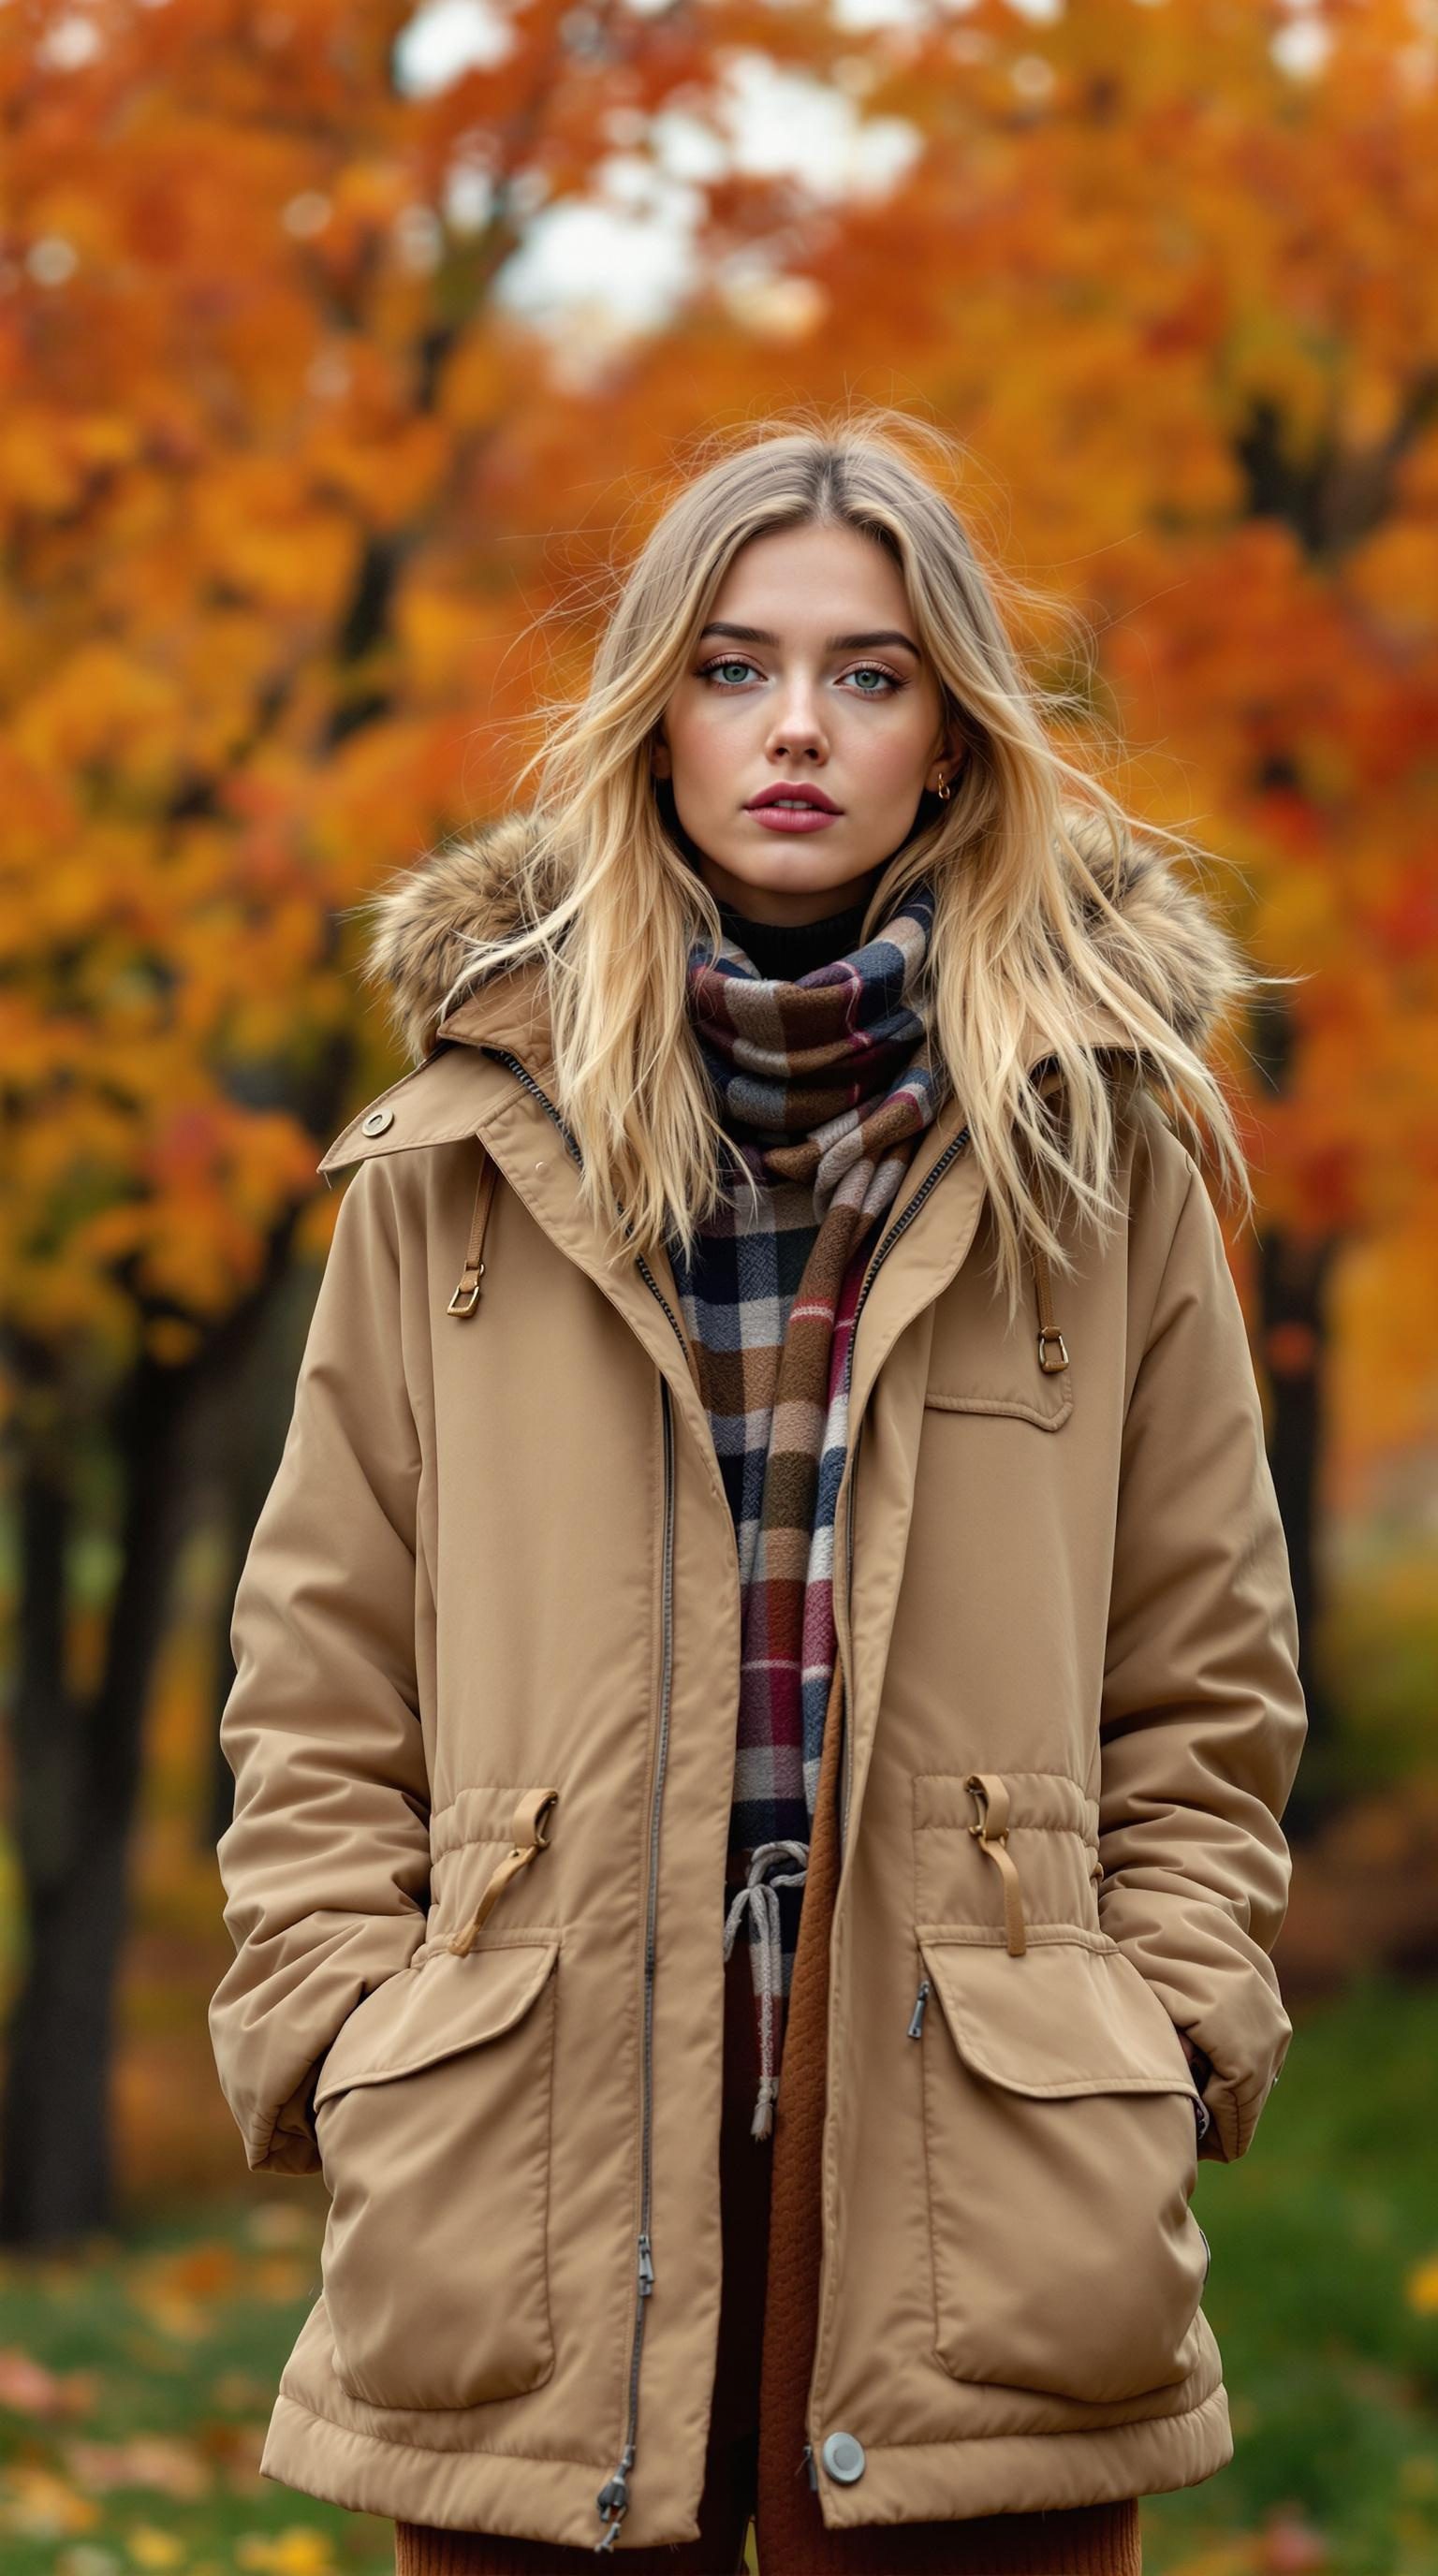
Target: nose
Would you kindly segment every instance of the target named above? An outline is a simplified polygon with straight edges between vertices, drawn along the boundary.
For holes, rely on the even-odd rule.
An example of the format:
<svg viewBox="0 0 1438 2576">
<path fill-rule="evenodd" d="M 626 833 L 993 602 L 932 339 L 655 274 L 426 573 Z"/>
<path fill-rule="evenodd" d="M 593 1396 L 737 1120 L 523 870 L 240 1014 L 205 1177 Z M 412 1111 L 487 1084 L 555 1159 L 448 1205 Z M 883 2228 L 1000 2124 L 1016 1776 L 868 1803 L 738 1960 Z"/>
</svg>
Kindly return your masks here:
<svg viewBox="0 0 1438 2576">
<path fill-rule="evenodd" d="M 786 685 L 781 702 L 771 724 L 767 745 L 769 754 L 810 759 L 827 759 L 827 735 L 823 726 L 813 683 L 796 674 Z"/>
</svg>

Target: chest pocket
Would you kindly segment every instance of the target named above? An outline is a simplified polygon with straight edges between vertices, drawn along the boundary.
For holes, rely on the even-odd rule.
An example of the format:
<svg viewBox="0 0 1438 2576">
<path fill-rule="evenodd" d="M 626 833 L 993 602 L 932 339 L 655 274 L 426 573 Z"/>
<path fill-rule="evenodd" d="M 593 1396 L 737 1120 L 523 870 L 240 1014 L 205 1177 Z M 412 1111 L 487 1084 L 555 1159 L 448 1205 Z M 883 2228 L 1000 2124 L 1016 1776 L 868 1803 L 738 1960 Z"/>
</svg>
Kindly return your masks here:
<svg viewBox="0 0 1438 2576">
<path fill-rule="evenodd" d="M 1010 1324 L 1005 1296 L 995 1283 L 992 1215 L 986 1206 L 967 1259 L 936 1302 L 925 1404 L 931 1410 L 1010 1417 L 1049 1431 L 1059 1430 L 1073 1412 L 1072 1365 L 1068 1345 L 1056 1317 L 1050 1265 L 1035 1249 L 1029 1256 L 1029 1301 Z"/>
</svg>

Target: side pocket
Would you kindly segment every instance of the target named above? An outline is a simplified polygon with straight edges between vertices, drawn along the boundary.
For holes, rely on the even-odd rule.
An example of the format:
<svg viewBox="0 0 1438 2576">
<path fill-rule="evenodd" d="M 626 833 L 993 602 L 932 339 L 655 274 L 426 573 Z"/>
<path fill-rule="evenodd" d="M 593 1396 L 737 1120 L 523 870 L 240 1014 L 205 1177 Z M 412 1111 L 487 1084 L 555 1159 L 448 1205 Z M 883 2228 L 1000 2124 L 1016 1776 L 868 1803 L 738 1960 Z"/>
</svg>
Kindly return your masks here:
<svg viewBox="0 0 1438 2576">
<path fill-rule="evenodd" d="M 314 2095 L 315 2130 L 331 2204 L 321 2255 L 323 2292 L 340 2384 L 349 2395 L 377 2407 L 409 2409 L 464 2407 L 525 2392 L 549 2377 L 554 2365 L 548 2273 L 548 2219 L 559 1934 L 521 1937 L 459 1955 L 441 1951 L 387 1980 L 352 2011 L 322 2063 Z"/>
<path fill-rule="evenodd" d="M 1103 2404 L 1159 2392 L 1187 2376 L 1206 2266 L 1206 2247 L 1190 2206 L 1197 2164 L 1192 2081 L 1177 2033 L 1140 1971 L 1107 1940 L 1039 1933 L 1017 1957 L 988 1935 L 938 1937 L 926 1926 L 918 1934 L 925 1970 L 941 2008 L 923 2029 L 923 2094 L 938 2358 L 953 2376 Z"/>
</svg>

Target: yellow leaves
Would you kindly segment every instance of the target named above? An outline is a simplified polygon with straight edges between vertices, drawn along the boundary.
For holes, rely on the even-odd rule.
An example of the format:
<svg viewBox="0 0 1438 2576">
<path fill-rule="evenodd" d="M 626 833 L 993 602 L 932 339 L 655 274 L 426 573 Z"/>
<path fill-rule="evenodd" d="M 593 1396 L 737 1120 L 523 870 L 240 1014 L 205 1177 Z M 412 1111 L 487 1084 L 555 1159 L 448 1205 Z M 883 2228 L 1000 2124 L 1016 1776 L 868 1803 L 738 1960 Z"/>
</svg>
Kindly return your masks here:
<svg viewBox="0 0 1438 2576">
<path fill-rule="evenodd" d="M 147 2570 L 163 2570 L 182 2566 L 185 2555 L 185 2544 L 178 2536 L 151 2525 L 138 2525 L 131 2528 L 126 2535 L 127 2553 L 135 2567 Z"/>
<path fill-rule="evenodd" d="M 350 516 L 319 494 L 288 456 L 241 454 L 217 457 L 192 493 L 189 520 L 193 579 L 200 584 L 223 583 L 256 605 L 303 619 L 317 639 L 339 613 L 356 564 L 357 534 Z"/>
<path fill-rule="evenodd" d="M 46 513 L 76 509 L 94 479 L 132 460 L 139 437 L 138 424 L 121 414 L 72 414 L 56 405 L 10 401 L 0 415 L 0 505 L 10 503 Z"/>
<path fill-rule="evenodd" d="M 419 574 L 408 589 L 399 613 L 401 647 L 408 670 L 427 689 L 439 689 L 459 671 L 472 668 L 478 647 L 487 642 L 492 628 L 502 622 L 506 631 L 512 619 L 512 603 L 505 601 L 502 617 L 490 602 L 477 601 L 453 586 Z"/>
<path fill-rule="evenodd" d="M 1432 650 L 1435 638 L 1435 603 L 1438 599 L 1438 528 L 1425 514 L 1414 514 L 1380 527 L 1350 561 L 1346 578 L 1352 596 L 1384 627 L 1395 648 L 1416 654 Z"/>
<path fill-rule="evenodd" d="M 506 354 L 494 335 L 484 331 L 464 336 L 445 374 L 443 385 L 443 414 L 455 428 L 468 430 L 501 420 L 512 391 L 512 376 Z"/>
<path fill-rule="evenodd" d="M 1438 2317 L 1438 2252 L 1434 2252 L 1410 2269 L 1404 2280 L 1404 2294 L 1407 2305 L 1418 2315 Z"/>
<path fill-rule="evenodd" d="M 435 418 L 406 419 L 402 416 L 383 425 L 377 435 L 365 436 L 357 425 L 344 436 L 339 427 L 315 441 L 311 461 L 325 483 L 349 499 L 371 529 L 395 528 L 420 513 L 431 497 L 448 460 L 450 438 L 444 425 Z"/>
<path fill-rule="evenodd" d="M 255 2535 L 241 2536 L 235 2545 L 236 2566 L 254 2576 L 329 2576 L 335 2564 L 329 2535 L 308 2525 L 289 2526 L 272 2539 Z"/>
<path fill-rule="evenodd" d="M 153 2325 L 166 2334 L 187 2341 L 203 2340 L 215 2331 L 215 2301 L 235 2294 L 240 2285 L 241 2268 L 235 2247 L 221 2239 L 207 2239 L 183 2246 L 177 2252 L 154 2255 L 131 2265 L 128 2287 L 132 2304 Z"/>
<path fill-rule="evenodd" d="M 61 2538 L 93 2531 L 100 2518 L 100 2507 L 78 2491 L 69 2480 L 43 2464 L 21 2460 L 11 2463 L 0 2478 L 0 2530 L 31 2538 Z"/>
<path fill-rule="evenodd" d="M 76 647 L 29 696 L 12 718 L 14 748 L 39 768 L 65 772 L 99 764 L 125 778 L 133 794 L 152 799 L 163 795 L 173 780 L 185 737 L 181 693 L 171 680 L 116 644 L 97 638 Z"/>
</svg>

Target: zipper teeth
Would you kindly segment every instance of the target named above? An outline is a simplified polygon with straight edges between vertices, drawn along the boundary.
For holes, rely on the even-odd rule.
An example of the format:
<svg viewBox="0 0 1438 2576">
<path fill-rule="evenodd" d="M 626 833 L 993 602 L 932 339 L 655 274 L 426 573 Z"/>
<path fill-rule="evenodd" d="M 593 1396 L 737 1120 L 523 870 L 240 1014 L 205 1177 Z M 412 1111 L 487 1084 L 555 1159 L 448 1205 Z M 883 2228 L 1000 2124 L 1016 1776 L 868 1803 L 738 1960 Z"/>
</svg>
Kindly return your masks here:
<svg viewBox="0 0 1438 2576">
<path fill-rule="evenodd" d="M 645 1998 L 642 2058 L 641 2201 L 637 2285 L 629 2381 L 628 2417 L 621 2464 L 600 2495 L 600 2512 L 607 2520 L 606 2536 L 594 2546 L 597 2551 L 610 2550 L 628 2505 L 627 2474 L 635 2459 L 639 2379 L 647 2305 L 655 2279 L 650 2232 L 652 2182 L 653 2000 L 661 1806 L 668 1751 L 672 1668 L 673 1473 L 672 1399 L 667 1381 L 661 1380 L 665 1499 L 663 1556 L 661 1694 L 660 1730 L 651 1807 L 650 1860 L 645 1953 Z M 617 2510 L 606 2518 L 606 2498 Z"/>
<path fill-rule="evenodd" d="M 660 1375 L 664 1497 L 662 1569 L 660 1722 L 651 1805 L 645 1956 L 641 2107 L 641 2203 L 635 2308 L 629 2377 L 628 2417 L 621 2461 L 599 2494 L 599 2511 L 607 2526 L 604 2538 L 593 2545 L 597 2553 L 611 2550 L 628 2505 L 627 2476 L 635 2457 L 639 2378 L 647 2305 L 655 2280 L 650 2231 L 652 2207 L 653 2007 L 659 1860 L 659 1830 L 668 1753 L 673 1660 L 674 1464 L 672 1397 L 668 1381 Z M 547 1111 L 581 1169 L 583 1160 L 574 1136 L 556 1107 L 522 1061 L 507 1050 L 487 1046 L 483 1051 L 503 1063 Z M 638 1268 L 672 1323 L 682 1348 L 687 1348 L 682 1330 L 643 1257 L 635 1255 Z"/>
<path fill-rule="evenodd" d="M 665 1312 L 687 1357 L 688 1346 L 682 1325 L 669 1304 L 642 1255 L 636 1254 L 636 1264 L 642 1276 Z"/>
<path fill-rule="evenodd" d="M 583 1168 L 583 1159 L 576 1139 L 558 1109 L 519 1058 L 507 1050 L 487 1045 L 481 1051 L 505 1064 L 532 1095 L 539 1100 L 562 1136 L 575 1161 Z M 687 1358 L 688 1346 L 681 1322 L 665 1297 L 643 1255 L 635 1254 L 636 1265 L 667 1317 Z"/>
<path fill-rule="evenodd" d="M 573 1158 L 583 1169 L 583 1159 L 576 1139 L 556 1106 L 521 1060 L 508 1050 L 492 1046 L 484 1046 L 481 1051 L 506 1065 L 527 1090 L 539 1101 L 561 1134 Z"/>
<path fill-rule="evenodd" d="M 900 1215 L 895 1219 L 882 1240 L 862 1284 L 853 1319 L 846 1358 L 845 1381 L 846 1397 L 851 1383 L 857 1326 L 874 1277 L 888 1251 L 924 1202 L 944 1170 L 970 1140 L 970 1128 L 966 1125 L 951 1141 Z M 846 1548 L 845 1599 L 847 1611 L 852 1598 L 853 1537 L 853 1504 L 859 1445 L 863 1427 L 861 1423 L 855 1436 L 846 1509 Z M 838 1858 L 842 1867 L 850 1802 L 850 1733 L 845 1706 L 843 1725 L 843 1758 L 838 1846 Z"/>
<path fill-rule="evenodd" d="M 858 1321 L 877 1270 L 892 1244 L 907 1226 L 924 1202 L 944 1170 L 956 1155 L 970 1140 L 970 1129 L 966 1125 L 950 1142 L 909 1202 L 893 1222 L 879 1246 L 862 1286 L 855 1312 L 846 1361 L 846 1385 L 851 1380 L 854 1340 Z"/>
</svg>

